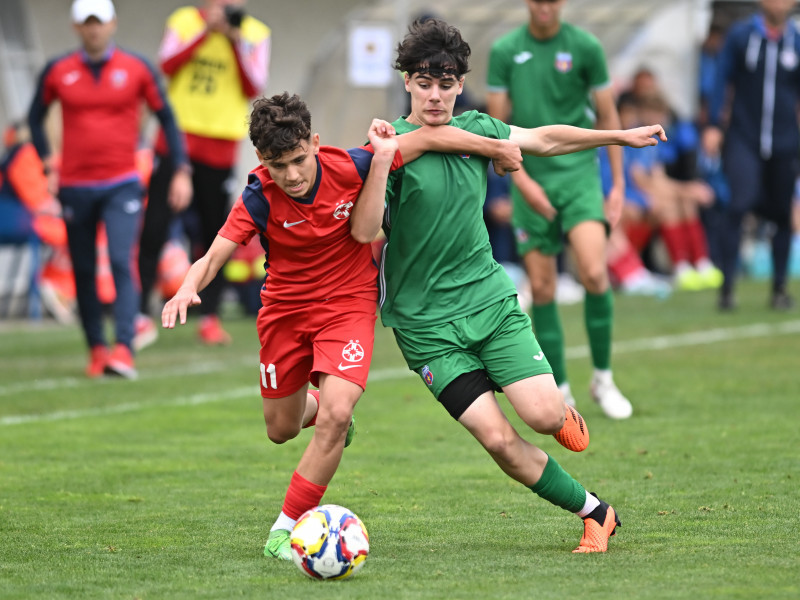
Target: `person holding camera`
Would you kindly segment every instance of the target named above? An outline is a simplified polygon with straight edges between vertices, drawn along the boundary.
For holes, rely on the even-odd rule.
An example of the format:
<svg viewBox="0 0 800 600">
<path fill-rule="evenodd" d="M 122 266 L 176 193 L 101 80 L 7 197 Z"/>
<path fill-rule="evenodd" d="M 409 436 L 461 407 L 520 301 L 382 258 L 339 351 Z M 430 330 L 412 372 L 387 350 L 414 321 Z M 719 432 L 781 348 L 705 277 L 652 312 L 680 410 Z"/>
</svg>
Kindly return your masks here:
<svg viewBox="0 0 800 600">
<path fill-rule="evenodd" d="M 187 227 L 195 260 L 207 251 L 226 218 L 229 208 L 228 182 L 232 176 L 238 153 L 239 141 L 247 136 L 247 119 L 251 99 L 263 93 L 268 79 L 271 40 L 269 27 L 246 13 L 243 0 L 205 0 L 201 5 L 177 8 L 168 18 L 158 55 L 160 68 L 169 79 L 167 92 L 180 128 L 185 134 L 194 190 L 191 206 L 197 227 Z M 154 286 L 160 252 L 168 237 L 173 216 L 189 208 L 187 204 L 167 201 L 168 184 L 176 167 L 167 154 L 163 132 L 158 135 L 155 150 L 155 166 L 149 187 L 149 198 L 140 240 L 139 268 L 142 288 L 140 311 L 136 326 L 135 348 L 140 349 L 156 340 L 157 328 L 149 315 L 150 296 Z M 228 344 L 231 338 L 220 324 L 218 312 L 224 280 L 220 274 L 201 294 L 199 338 L 205 344 Z"/>
</svg>

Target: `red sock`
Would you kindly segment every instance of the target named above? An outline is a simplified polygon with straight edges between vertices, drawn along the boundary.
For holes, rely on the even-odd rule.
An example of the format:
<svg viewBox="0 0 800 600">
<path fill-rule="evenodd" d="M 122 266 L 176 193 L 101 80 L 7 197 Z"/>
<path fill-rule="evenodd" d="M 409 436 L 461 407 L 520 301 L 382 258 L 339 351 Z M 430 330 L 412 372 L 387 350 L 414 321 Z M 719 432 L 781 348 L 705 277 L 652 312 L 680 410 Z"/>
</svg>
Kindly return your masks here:
<svg viewBox="0 0 800 600">
<path fill-rule="evenodd" d="M 707 240 L 704 228 L 698 218 L 693 219 L 685 224 L 688 239 L 689 255 L 691 262 L 695 264 L 702 259 L 708 259 L 708 251 Z"/>
<path fill-rule="evenodd" d="M 682 262 L 689 262 L 689 243 L 687 231 L 683 223 L 678 223 L 671 225 L 665 225 L 661 227 L 661 235 L 673 265 L 677 265 Z"/>
<path fill-rule="evenodd" d="M 307 423 L 302 426 L 302 428 L 307 428 L 315 425 L 318 413 L 319 413 L 319 391 L 310 389 L 309 388 L 308 393 L 310 394 L 316 399 L 317 403 L 317 411 L 311 419 Z"/>
<path fill-rule="evenodd" d="M 647 245 L 653 233 L 653 229 L 648 223 L 642 222 L 633 222 L 625 225 L 625 232 L 630 242 L 637 251 L 641 252 Z"/>
<path fill-rule="evenodd" d="M 630 277 L 641 270 L 643 268 L 643 264 L 638 254 L 630 247 L 627 251 L 621 254 L 608 264 L 609 271 L 615 277 L 618 282 L 623 283 Z"/>
<path fill-rule="evenodd" d="M 292 519 L 296 520 L 306 511 L 319 505 L 327 487 L 315 484 L 305 479 L 295 471 L 292 476 L 285 498 L 282 509 L 283 513 Z"/>
</svg>

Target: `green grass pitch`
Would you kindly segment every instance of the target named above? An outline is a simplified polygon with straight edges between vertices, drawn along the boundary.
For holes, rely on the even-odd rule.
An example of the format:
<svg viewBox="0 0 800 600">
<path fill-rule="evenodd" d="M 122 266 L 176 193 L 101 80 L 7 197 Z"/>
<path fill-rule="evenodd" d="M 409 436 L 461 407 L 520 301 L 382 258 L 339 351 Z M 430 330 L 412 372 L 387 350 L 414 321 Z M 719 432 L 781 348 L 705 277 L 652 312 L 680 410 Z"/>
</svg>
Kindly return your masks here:
<svg viewBox="0 0 800 600">
<path fill-rule="evenodd" d="M 628 422 L 610 422 L 588 398 L 589 362 L 580 306 L 563 307 L 572 388 L 591 431 L 591 447 L 582 454 L 569 453 L 549 438 L 527 431 L 524 436 L 550 453 L 584 485 L 615 505 L 624 523 L 606 555 L 572 555 L 583 529 L 579 519 L 547 503 L 502 474 L 476 442 L 429 396 L 422 383 L 405 369 L 390 332 L 380 327 L 369 387 L 356 409 L 359 431 L 324 499 L 346 506 L 361 516 L 371 536 L 371 553 L 363 570 L 354 579 L 332 583 L 307 580 L 293 565 L 263 558 L 262 547 L 309 433 L 278 447 L 265 436 L 258 391 L 257 340 L 252 319 L 232 316 L 227 322 L 235 341 L 230 348 L 204 348 L 196 344 L 194 325 L 162 334 L 157 344 L 138 355 L 139 381 L 84 379 L 85 350 L 78 328 L 0 323 L 0 599 L 137 598 L 515 599 L 524 598 L 800 598 L 800 493 L 800 314 L 768 311 L 765 284 L 745 282 L 736 314 L 717 314 L 711 293 L 680 293 L 665 301 L 617 296 L 614 364 L 617 383 L 634 402 L 635 414 Z"/>
</svg>

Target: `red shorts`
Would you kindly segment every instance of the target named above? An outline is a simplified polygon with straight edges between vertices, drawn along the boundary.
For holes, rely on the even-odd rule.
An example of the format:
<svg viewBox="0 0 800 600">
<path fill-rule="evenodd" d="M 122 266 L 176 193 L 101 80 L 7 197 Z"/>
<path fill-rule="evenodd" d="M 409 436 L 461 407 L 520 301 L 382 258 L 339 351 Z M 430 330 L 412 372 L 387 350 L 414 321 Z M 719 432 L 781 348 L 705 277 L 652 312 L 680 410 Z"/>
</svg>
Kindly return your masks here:
<svg viewBox="0 0 800 600">
<path fill-rule="evenodd" d="M 346 297 L 313 303 L 299 302 L 277 302 L 260 308 L 257 320 L 257 328 L 261 345 L 260 355 L 261 393 L 263 398 L 281 398 L 291 395 L 309 382 L 318 387 L 320 373 L 330 374 L 352 382 L 365 389 L 373 348 L 377 305 L 375 300 Z"/>
</svg>

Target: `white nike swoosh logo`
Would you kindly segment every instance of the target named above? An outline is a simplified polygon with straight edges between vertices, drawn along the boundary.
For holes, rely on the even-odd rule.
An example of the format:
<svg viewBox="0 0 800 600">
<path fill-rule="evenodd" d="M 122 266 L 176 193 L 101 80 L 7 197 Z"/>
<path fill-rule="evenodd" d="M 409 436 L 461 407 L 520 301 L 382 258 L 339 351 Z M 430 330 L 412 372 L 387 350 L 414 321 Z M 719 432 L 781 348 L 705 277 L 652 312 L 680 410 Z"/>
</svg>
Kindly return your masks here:
<svg viewBox="0 0 800 600">
<path fill-rule="evenodd" d="M 344 366 L 340 363 L 338 366 L 338 369 L 343 371 L 349 369 L 360 367 L 364 366 L 362 365 L 352 365 Z"/>
<path fill-rule="evenodd" d="M 528 51 L 523 51 L 513 57 L 514 62 L 518 64 L 523 64 L 529 60 L 533 57 L 532 53 Z"/>
<path fill-rule="evenodd" d="M 307 220 L 302 220 L 290 223 L 289 222 L 285 220 L 283 224 L 284 228 L 289 228 L 304 222 Z"/>
<path fill-rule="evenodd" d="M 538 361 L 540 361 L 542 360 L 544 356 L 543 352 L 541 352 L 538 354 L 533 356 L 532 358 Z"/>
</svg>

